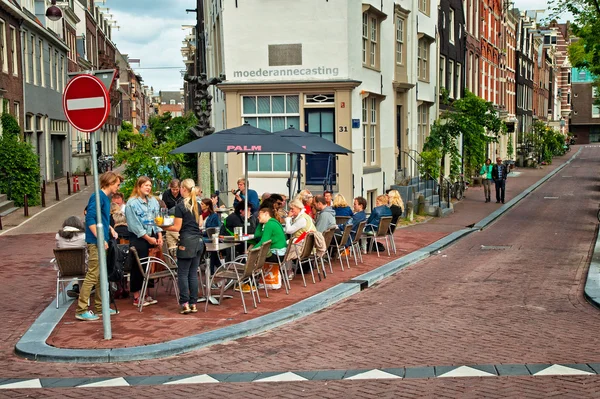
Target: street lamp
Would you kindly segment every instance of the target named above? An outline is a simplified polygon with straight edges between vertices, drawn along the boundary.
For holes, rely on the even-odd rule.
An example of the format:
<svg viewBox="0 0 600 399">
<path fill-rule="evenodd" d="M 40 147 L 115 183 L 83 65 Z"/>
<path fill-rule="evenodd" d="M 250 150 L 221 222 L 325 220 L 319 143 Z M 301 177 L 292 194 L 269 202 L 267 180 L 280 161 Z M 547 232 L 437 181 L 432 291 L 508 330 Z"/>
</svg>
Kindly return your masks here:
<svg viewBox="0 0 600 399">
<path fill-rule="evenodd" d="M 61 9 L 57 6 L 56 5 L 56 0 L 51 0 L 51 5 L 46 11 L 46 17 L 52 21 L 57 21 L 61 19 L 62 17 L 62 13 Z"/>
</svg>

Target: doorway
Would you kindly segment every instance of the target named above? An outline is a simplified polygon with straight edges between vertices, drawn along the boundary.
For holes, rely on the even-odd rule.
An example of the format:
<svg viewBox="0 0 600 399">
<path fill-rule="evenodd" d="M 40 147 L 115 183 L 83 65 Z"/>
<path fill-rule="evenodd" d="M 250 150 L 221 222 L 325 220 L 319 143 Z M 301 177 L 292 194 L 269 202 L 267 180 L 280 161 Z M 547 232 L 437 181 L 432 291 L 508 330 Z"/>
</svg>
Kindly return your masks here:
<svg viewBox="0 0 600 399">
<path fill-rule="evenodd" d="M 331 177 L 331 185 L 336 185 L 336 158 L 334 154 L 317 154 L 313 155 L 306 155 L 306 185 L 323 185 L 326 180 Z M 333 108 L 326 109 L 305 109 L 305 132 L 317 135 L 330 141 L 335 142 L 335 133 L 334 129 L 335 123 L 335 113 Z"/>
<path fill-rule="evenodd" d="M 396 123 L 397 129 L 396 134 L 396 138 L 397 144 L 396 142 L 398 152 L 397 159 L 397 163 L 396 170 L 403 170 L 403 164 L 402 160 L 403 158 L 402 135 L 402 106 L 397 104 L 396 115 Z"/>
<path fill-rule="evenodd" d="M 63 148 L 64 138 L 60 136 L 52 136 L 51 142 L 52 144 L 53 173 L 53 181 L 64 176 L 63 159 Z"/>
</svg>

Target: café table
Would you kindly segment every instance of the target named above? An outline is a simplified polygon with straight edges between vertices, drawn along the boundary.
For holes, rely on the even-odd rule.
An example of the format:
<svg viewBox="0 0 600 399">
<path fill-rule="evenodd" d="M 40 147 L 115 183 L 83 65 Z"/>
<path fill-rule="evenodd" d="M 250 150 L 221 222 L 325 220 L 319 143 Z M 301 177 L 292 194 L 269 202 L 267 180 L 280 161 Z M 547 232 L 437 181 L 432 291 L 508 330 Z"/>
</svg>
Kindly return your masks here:
<svg viewBox="0 0 600 399">
<path fill-rule="evenodd" d="M 197 302 L 204 302 L 208 299 L 210 303 L 214 305 L 218 305 L 220 301 L 216 298 L 223 299 L 229 299 L 233 297 L 230 295 L 223 295 L 222 298 L 218 295 L 217 296 L 211 295 L 211 291 L 210 280 L 211 278 L 210 261 L 208 257 L 205 263 L 205 268 L 204 272 L 205 276 L 205 282 L 206 290 L 203 290 L 204 297 L 199 298 Z M 212 242 L 205 242 L 205 250 L 208 252 L 215 252 L 233 247 L 237 244 L 233 243 L 220 243 L 216 244 Z"/>
</svg>

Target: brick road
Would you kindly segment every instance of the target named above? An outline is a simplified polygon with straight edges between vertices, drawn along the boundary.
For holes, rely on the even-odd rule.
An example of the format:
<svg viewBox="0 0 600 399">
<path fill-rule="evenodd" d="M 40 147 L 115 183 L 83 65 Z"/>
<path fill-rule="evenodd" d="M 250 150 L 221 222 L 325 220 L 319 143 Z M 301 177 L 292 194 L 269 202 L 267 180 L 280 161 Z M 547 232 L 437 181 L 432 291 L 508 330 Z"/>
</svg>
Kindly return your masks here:
<svg viewBox="0 0 600 399">
<path fill-rule="evenodd" d="M 0 272 L 5 283 L 0 292 L 4 322 L 0 329 L 3 339 L 2 377 L 163 375 L 216 372 L 375 368 L 430 365 L 524 363 L 573 363 L 600 362 L 599 344 L 600 314 L 582 298 L 582 288 L 597 225 L 596 214 L 600 197 L 597 192 L 598 148 L 584 148 L 580 158 L 537 190 L 486 230 L 471 235 L 439 254 L 409 268 L 376 286 L 321 312 L 261 335 L 166 359 L 122 364 L 87 365 L 35 363 L 16 358 L 11 353 L 16 337 L 48 302 L 53 273 L 41 262 L 34 266 L 1 256 L 5 265 Z M 203 396 L 226 396 L 259 392 L 260 396 L 323 396 L 338 397 L 345 393 L 355 396 L 379 396 L 482 397 L 569 397 L 592 397 L 598 390 L 598 377 L 573 377 L 504 377 L 481 379 L 348 381 L 318 382 L 270 384 L 225 384 L 185 387 L 119 388 L 103 390 L 105 397 L 115 394 L 144 396 L 159 392 L 168 395 L 203 391 Z M 468 207 L 478 214 L 484 203 L 475 201 L 472 188 L 461 212 L 448 219 L 418 227 L 438 231 L 467 221 Z M 544 170 L 509 180 L 509 197 L 528 179 L 537 180 L 535 173 L 548 173 Z M 30 394 L 67 395 L 65 390 L 22 391 L 11 394 Z M 39 237 L 33 250 L 42 258 L 49 238 Z M 17 237 L 2 237 L 0 251 L 5 254 L 6 245 L 21 245 Z M 502 250 L 481 250 L 482 245 L 507 246 Z"/>
</svg>

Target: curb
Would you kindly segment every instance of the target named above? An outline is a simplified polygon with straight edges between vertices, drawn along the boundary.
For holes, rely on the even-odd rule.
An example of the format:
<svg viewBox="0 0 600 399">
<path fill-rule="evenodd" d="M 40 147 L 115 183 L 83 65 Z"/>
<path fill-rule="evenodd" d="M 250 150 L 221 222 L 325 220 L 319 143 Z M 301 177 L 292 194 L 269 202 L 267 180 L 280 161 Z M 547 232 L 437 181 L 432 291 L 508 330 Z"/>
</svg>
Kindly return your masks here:
<svg viewBox="0 0 600 399">
<path fill-rule="evenodd" d="M 53 301 L 44 310 L 15 346 L 15 353 L 19 356 L 32 360 L 52 362 L 94 363 L 121 362 L 161 358 L 189 352 L 209 346 L 264 332 L 279 326 L 302 318 L 330 306 L 367 288 L 407 267 L 427 258 L 471 233 L 484 229 L 533 191 L 568 165 L 580 152 L 581 148 L 569 160 L 522 192 L 510 201 L 470 228 L 459 230 L 421 249 L 399 258 L 346 282 L 341 283 L 322 292 L 283 309 L 234 325 L 191 336 L 157 344 L 127 348 L 103 349 L 63 349 L 50 346 L 46 341 L 58 323 L 67 311 L 71 303 L 63 303 L 57 310 Z M 593 284 L 592 297 L 600 301 L 600 241 L 597 240 L 592 264 L 588 276 L 588 283 Z M 589 279 L 594 264 L 595 278 Z M 586 296 L 588 296 L 588 286 L 586 282 Z"/>
</svg>

